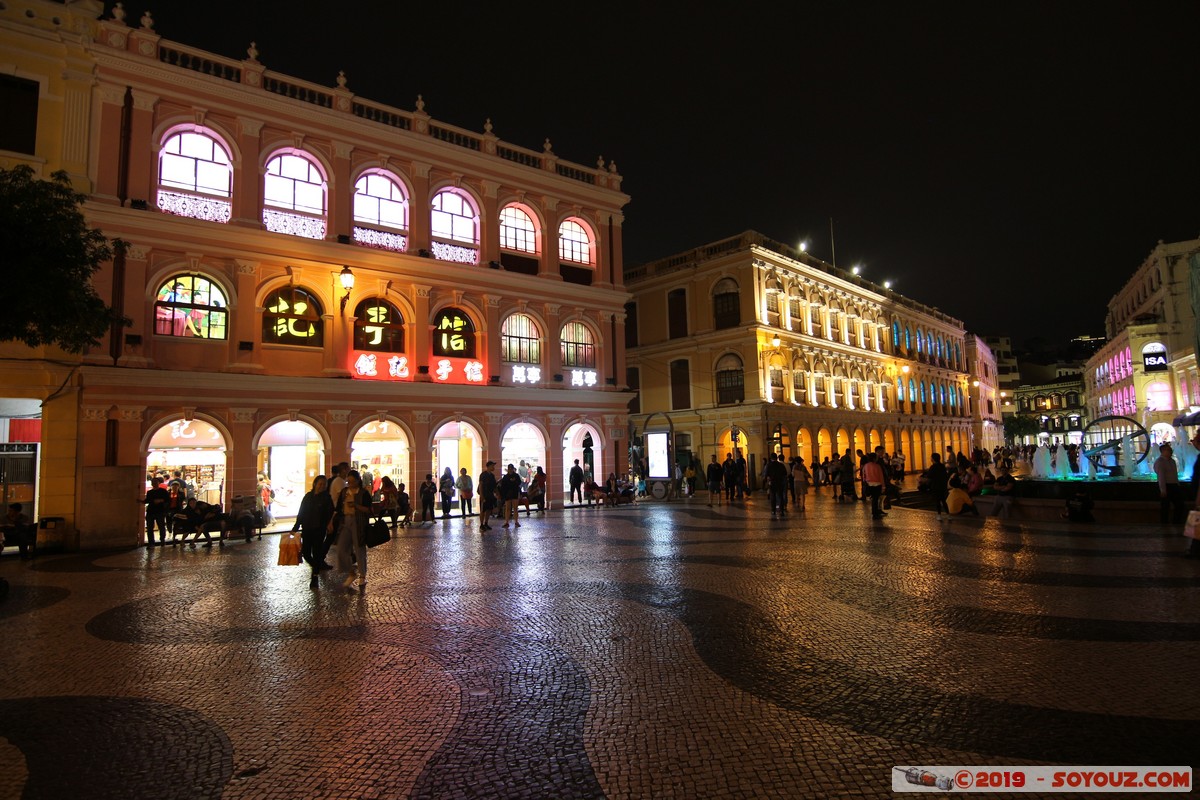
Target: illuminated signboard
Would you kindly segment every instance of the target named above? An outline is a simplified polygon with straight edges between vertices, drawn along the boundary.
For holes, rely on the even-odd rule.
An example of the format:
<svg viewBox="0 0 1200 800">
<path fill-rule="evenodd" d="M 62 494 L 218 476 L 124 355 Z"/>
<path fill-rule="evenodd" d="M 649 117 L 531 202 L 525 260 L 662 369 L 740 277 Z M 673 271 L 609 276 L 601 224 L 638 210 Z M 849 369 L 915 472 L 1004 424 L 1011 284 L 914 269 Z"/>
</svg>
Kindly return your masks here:
<svg viewBox="0 0 1200 800">
<path fill-rule="evenodd" d="M 1166 346 L 1160 343 L 1149 343 L 1142 348 L 1143 368 L 1145 372 L 1168 371 L 1168 359 Z"/>
<path fill-rule="evenodd" d="M 520 365 L 518 364 L 512 366 L 511 380 L 515 383 L 539 383 L 542 377 L 541 368 L 537 366 Z"/>
<path fill-rule="evenodd" d="M 473 323 L 467 314 L 456 308 L 447 308 L 439 312 L 434 319 L 432 337 L 432 350 L 435 360 L 440 357 L 463 358 L 473 358 L 475 354 L 475 339 Z"/>
<path fill-rule="evenodd" d="M 661 479 L 672 477 L 668 453 L 668 432 L 647 432 L 644 437 L 648 464 L 648 477 Z"/>
<path fill-rule="evenodd" d="M 594 387 L 597 382 L 597 373 L 593 370 L 581 370 L 577 369 L 571 371 L 571 386 L 581 386 Z"/>
<path fill-rule="evenodd" d="M 435 382 L 444 383 L 469 384 L 483 384 L 485 380 L 483 363 L 475 359 L 453 358 L 434 358 L 429 367 L 430 376 Z"/>
<path fill-rule="evenodd" d="M 359 379 L 372 380 L 392 381 L 412 379 L 412 368 L 406 355 L 393 353 L 385 353 L 367 352 L 352 350 L 350 354 L 350 370 L 352 377 Z"/>
</svg>

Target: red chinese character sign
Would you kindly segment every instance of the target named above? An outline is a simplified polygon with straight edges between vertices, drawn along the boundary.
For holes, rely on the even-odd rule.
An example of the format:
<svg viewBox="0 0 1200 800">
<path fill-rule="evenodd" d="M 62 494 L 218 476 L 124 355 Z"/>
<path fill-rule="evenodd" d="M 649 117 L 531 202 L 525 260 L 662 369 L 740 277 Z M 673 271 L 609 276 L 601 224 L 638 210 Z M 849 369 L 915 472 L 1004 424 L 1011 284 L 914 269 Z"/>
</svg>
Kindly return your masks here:
<svg viewBox="0 0 1200 800">
<path fill-rule="evenodd" d="M 389 381 L 412 381 L 412 367 L 407 356 L 402 354 L 381 352 L 368 352 L 352 350 L 350 354 L 350 370 L 352 377 L 359 379 Z"/>
<path fill-rule="evenodd" d="M 434 358 L 429 366 L 431 379 L 436 382 L 445 383 L 468 384 L 483 384 L 485 380 L 483 363 L 476 359 L 448 358 Z"/>
</svg>

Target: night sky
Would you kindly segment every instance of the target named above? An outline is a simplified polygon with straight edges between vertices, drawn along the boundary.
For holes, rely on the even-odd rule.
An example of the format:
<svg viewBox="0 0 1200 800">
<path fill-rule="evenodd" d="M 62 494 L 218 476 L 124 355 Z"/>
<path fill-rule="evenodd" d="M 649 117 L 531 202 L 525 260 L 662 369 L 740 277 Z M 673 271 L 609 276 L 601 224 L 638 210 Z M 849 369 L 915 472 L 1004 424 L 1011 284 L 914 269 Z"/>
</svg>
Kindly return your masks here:
<svg viewBox="0 0 1200 800">
<path fill-rule="evenodd" d="M 788 244 L 807 239 L 812 254 L 831 262 L 830 217 L 838 266 L 862 265 L 864 276 L 960 318 L 971 332 L 1057 340 L 1085 333 L 1102 335 L 1105 306 L 1160 239 L 1168 242 L 1200 237 L 1200 2 L 852 3 L 797 4 L 785 11 L 777 3 L 681 4 L 563 4 L 359 2 L 315 4 L 210 0 L 149 6 L 162 37 L 240 59 L 253 39 L 267 68 L 332 87 L 341 68 L 352 92 L 410 111 L 419 92 L 433 118 L 479 132 L 489 116 L 502 140 L 537 150 L 547 136 L 561 158 L 594 166 L 598 155 L 616 162 L 632 201 L 625 209 L 625 263 L 632 266 L 751 229 Z M 132 25 L 143 8 L 126 3 Z"/>
</svg>

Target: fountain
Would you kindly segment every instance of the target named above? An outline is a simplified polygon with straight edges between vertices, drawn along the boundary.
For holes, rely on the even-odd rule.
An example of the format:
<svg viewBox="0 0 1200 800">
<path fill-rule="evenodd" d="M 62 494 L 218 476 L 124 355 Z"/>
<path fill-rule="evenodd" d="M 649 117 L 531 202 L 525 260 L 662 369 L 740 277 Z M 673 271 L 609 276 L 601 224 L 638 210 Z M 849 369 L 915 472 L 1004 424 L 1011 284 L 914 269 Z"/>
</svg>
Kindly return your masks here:
<svg viewBox="0 0 1200 800">
<path fill-rule="evenodd" d="M 1051 477 L 1051 454 L 1048 446 L 1043 443 L 1036 450 L 1033 456 L 1032 463 L 1032 477 L 1036 479 L 1046 479 Z"/>
<path fill-rule="evenodd" d="M 1070 465 L 1069 449 L 1066 444 L 1060 444 L 1055 455 L 1051 472 L 1049 477 L 1058 480 L 1065 480 L 1073 475 Z"/>
</svg>

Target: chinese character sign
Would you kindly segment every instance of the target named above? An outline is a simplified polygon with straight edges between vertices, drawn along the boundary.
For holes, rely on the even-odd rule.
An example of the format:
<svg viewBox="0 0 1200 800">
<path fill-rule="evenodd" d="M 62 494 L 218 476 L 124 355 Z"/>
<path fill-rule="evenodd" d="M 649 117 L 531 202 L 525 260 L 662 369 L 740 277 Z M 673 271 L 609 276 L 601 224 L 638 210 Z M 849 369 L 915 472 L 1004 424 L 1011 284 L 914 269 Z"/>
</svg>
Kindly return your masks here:
<svg viewBox="0 0 1200 800">
<path fill-rule="evenodd" d="M 571 373 L 571 386 L 581 386 L 594 387 L 597 383 L 597 373 L 593 370 L 573 370 Z"/>
<path fill-rule="evenodd" d="M 434 382 L 460 384 L 476 384 L 480 385 L 485 383 L 485 371 L 484 364 L 476 359 L 448 358 L 436 358 L 430 365 L 430 375 Z"/>
<path fill-rule="evenodd" d="M 391 381 L 412 379 L 408 356 L 401 354 L 375 353 L 371 352 L 351 351 L 350 356 L 350 370 L 352 377 L 357 379 Z"/>
</svg>

